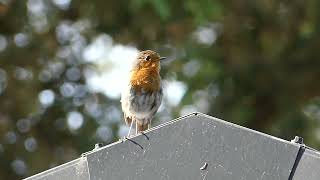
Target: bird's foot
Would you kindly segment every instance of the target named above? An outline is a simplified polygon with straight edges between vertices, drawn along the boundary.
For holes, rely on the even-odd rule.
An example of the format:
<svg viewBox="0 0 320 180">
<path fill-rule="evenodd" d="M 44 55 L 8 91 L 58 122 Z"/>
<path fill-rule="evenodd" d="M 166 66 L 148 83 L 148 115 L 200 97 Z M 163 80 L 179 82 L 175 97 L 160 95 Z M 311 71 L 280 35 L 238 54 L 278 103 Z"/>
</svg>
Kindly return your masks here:
<svg viewBox="0 0 320 180">
<path fill-rule="evenodd" d="M 129 139 L 133 136 L 131 135 L 127 136 L 123 136 L 123 137 L 119 139 L 119 141 L 124 142 L 124 141 Z"/>
<path fill-rule="evenodd" d="M 139 133 L 146 137 L 147 140 L 151 140 L 150 139 L 144 132 L 145 131 L 140 131 Z"/>
</svg>

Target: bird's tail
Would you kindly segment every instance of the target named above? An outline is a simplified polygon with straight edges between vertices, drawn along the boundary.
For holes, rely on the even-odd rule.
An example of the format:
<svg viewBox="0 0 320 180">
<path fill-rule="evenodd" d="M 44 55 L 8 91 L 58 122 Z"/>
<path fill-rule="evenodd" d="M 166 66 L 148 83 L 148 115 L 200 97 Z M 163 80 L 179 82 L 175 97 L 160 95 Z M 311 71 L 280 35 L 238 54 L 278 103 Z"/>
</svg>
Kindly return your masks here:
<svg viewBox="0 0 320 180">
<path fill-rule="evenodd" d="M 126 125 L 130 126 L 132 122 L 132 118 L 128 116 L 126 116 L 125 112 L 124 114 L 124 118 Z"/>
</svg>

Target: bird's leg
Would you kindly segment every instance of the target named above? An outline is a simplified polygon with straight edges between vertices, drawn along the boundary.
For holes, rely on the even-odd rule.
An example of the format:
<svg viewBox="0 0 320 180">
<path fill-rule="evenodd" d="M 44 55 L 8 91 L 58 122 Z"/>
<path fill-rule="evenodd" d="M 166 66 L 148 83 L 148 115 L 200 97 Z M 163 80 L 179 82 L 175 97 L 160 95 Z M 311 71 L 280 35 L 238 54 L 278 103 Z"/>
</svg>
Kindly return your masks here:
<svg viewBox="0 0 320 180">
<path fill-rule="evenodd" d="M 130 127 L 127 135 L 128 139 L 130 137 L 131 129 L 132 131 L 133 121 L 131 121 Z"/>
<path fill-rule="evenodd" d="M 148 122 L 148 126 L 147 129 L 150 129 L 151 127 L 151 118 Z"/>
<path fill-rule="evenodd" d="M 136 122 L 135 126 L 136 134 L 137 135 L 139 131 L 138 129 L 139 125 L 138 126 L 138 121 L 134 121 Z"/>
<path fill-rule="evenodd" d="M 147 130 L 148 130 L 150 126 L 150 120 L 149 120 L 145 123 L 147 124 L 142 124 L 140 130 L 139 128 L 139 133 L 140 133 L 145 136 L 147 140 L 150 140 L 148 136 L 143 132 Z"/>
</svg>

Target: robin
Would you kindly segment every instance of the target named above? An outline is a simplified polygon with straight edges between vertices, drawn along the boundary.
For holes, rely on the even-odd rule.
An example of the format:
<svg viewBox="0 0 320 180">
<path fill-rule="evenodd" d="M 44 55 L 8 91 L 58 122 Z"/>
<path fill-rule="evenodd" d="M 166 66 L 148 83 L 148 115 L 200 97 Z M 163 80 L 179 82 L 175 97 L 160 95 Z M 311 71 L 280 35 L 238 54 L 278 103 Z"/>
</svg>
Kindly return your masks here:
<svg viewBox="0 0 320 180">
<path fill-rule="evenodd" d="M 129 137 L 132 127 L 133 123 L 135 123 L 136 129 L 136 134 L 137 134 L 150 128 L 152 119 L 156 113 L 160 105 L 162 100 L 163 92 L 161 81 L 160 72 L 160 61 L 167 59 L 164 57 L 160 57 L 159 54 L 151 50 L 148 50 L 140 52 L 134 62 L 130 72 L 129 81 L 127 85 L 122 93 L 121 98 L 121 102 L 125 123 L 130 126 L 128 134 Z"/>
</svg>

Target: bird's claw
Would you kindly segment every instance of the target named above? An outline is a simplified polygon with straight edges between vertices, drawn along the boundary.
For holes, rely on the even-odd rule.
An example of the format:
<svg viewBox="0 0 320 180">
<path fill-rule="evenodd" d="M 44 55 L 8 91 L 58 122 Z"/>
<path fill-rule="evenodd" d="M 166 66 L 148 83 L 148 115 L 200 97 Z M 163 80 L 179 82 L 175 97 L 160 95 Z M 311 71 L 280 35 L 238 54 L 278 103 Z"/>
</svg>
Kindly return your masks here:
<svg viewBox="0 0 320 180">
<path fill-rule="evenodd" d="M 146 137 L 147 140 L 150 140 L 150 138 L 146 135 L 144 131 L 140 131 L 139 133 Z"/>
<path fill-rule="evenodd" d="M 130 136 L 124 136 L 120 138 L 119 141 L 124 142 L 126 140 L 130 139 L 132 137 Z"/>
</svg>

